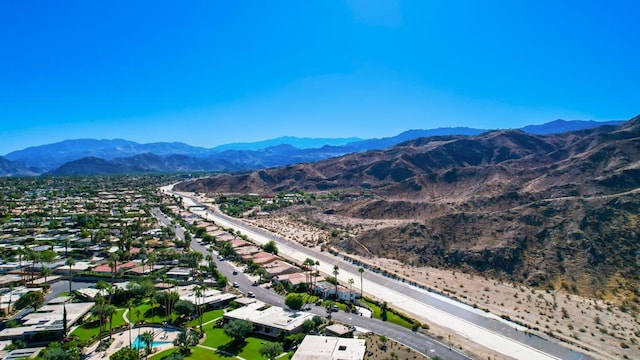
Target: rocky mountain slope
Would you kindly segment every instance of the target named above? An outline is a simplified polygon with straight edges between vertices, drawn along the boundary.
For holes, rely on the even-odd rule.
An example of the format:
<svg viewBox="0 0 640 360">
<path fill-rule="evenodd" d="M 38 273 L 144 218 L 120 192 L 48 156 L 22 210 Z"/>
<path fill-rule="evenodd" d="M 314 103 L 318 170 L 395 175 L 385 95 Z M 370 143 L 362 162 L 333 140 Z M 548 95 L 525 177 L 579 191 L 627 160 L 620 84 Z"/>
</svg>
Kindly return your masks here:
<svg viewBox="0 0 640 360">
<path fill-rule="evenodd" d="M 3 157 L 0 157 L 0 176 L 31 176 L 36 175 L 36 173 L 22 164 L 18 162 L 11 161 Z"/>
<path fill-rule="evenodd" d="M 94 157 L 86 157 L 81 159 L 68 162 L 56 169 L 44 174 L 50 176 L 80 176 L 130 174 L 161 173 L 192 172 L 198 171 L 201 172 L 232 171 L 237 169 L 234 164 L 222 159 L 203 159 L 181 155 L 158 156 L 154 154 L 146 153 L 129 157 L 106 160 Z"/>
<path fill-rule="evenodd" d="M 363 228 L 342 239 L 339 245 L 353 251 L 373 253 L 418 264 L 428 264 L 468 269 L 539 286 L 562 287 L 581 294 L 596 295 L 621 302 L 636 299 L 637 286 L 640 282 L 640 266 L 637 257 L 640 246 L 638 227 L 640 212 L 640 116 L 620 125 L 546 136 L 529 134 L 517 130 L 488 132 L 477 136 L 445 136 L 416 139 L 385 150 L 349 155 L 312 164 L 303 164 L 257 171 L 240 175 L 225 175 L 179 184 L 178 189 L 187 191 L 272 193 L 282 191 L 313 191 L 347 189 L 367 189 L 377 195 L 376 199 L 345 203 L 335 209 L 337 214 L 355 219 L 405 219 L 403 225 Z"/>
</svg>

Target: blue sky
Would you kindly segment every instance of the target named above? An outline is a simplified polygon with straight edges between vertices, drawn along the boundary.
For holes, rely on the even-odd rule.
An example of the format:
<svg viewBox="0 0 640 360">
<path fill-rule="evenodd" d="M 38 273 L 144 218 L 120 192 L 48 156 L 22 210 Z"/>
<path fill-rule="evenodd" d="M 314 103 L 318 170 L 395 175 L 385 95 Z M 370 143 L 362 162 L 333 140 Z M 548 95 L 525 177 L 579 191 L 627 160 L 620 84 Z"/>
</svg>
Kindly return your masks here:
<svg viewBox="0 0 640 360">
<path fill-rule="evenodd" d="M 178 141 L 208 147 L 231 142 L 260 140 L 284 135 L 314 137 L 389 137 L 408 129 L 465 126 L 483 128 L 514 128 L 558 119 L 627 119 L 640 113 L 640 51 L 637 18 L 640 8 L 636 1 L 432 1 L 334 0 L 298 1 L 128 1 L 97 2 L 77 1 L 0 1 L 0 154 L 36 145 L 77 138 L 122 138 L 141 142 Z"/>
</svg>

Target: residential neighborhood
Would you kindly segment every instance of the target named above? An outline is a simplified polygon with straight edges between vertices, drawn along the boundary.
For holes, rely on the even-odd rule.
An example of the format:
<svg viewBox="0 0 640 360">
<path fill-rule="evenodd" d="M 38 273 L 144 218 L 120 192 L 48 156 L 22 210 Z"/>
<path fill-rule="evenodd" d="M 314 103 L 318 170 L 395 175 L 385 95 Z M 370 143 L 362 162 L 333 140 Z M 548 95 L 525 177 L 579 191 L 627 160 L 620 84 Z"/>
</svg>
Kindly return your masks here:
<svg viewBox="0 0 640 360">
<path fill-rule="evenodd" d="M 223 341 L 261 341 L 268 345 L 261 354 L 255 353 L 244 358 L 270 358 L 269 350 L 304 360 L 321 336 L 326 342 L 321 359 L 366 359 L 361 340 L 350 344 L 346 339 L 369 331 L 334 321 L 331 315 L 340 309 L 369 317 L 373 315 L 372 309 L 358 301 L 359 292 L 328 274 L 321 274 L 312 263 L 303 264 L 279 255 L 276 244 L 259 245 L 238 231 L 220 226 L 197 215 L 178 198 L 159 191 L 159 185 L 170 180 L 163 177 L 123 177 L 105 179 L 98 190 L 89 179 L 35 180 L 19 192 L 9 180 L 3 183 L 2 221 L 0 225 L 0 284 L 0 311 L 5 319 L 0 330 L 0 358 L 37 357 L 48 359 L 63 348 L 65 359 L 100 358 L 118 356 L 126 343 L 141 356 L 165 359 L 187 358 L 191 352 L 227 353 Z M 259 290 L 274 299 L 280 298 L 280 305 L 266 303 L 255 297 Z M 241 329 L 242 336 L 234 338 Z"/>
</svg>

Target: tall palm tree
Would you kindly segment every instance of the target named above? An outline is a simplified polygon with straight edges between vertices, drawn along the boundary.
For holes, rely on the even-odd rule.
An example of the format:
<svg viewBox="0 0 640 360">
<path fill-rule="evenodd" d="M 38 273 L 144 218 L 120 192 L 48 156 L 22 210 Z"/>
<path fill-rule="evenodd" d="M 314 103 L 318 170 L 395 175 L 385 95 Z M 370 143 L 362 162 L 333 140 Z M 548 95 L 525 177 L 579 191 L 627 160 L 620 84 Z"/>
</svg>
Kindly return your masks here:
<svg viewBox="0 0 640 360">
<path fill-rule="evenodd" d="M 145 356 L 148 357 L 148 356 L 151 352 L 152 346 L 154 339 L 154 335 L 152 331 L 146 331 L 140 335 L 139 338 L 139 342 L 140 342 L 144 343 L 145 347 Z"/>
<path fill-rule="evenodd" d="M 118 254 L 116 253 L 111 253 L 109 257 L 109 261 L 108 264 L 111 270 L 112 274 L 112 282 L 111 280 L 112 285 L 114 284 L 117 271 L 118 263 L 118 262 L 120 258 Z"/>
<path fill-rule="evenodd" d="M 99 335 L 101 335 L 103 331 L 104 315 L 104 310 L 106 301 L 103 296 L 99 295 L 98 294 L 95 298 L 95 304 L 93 310 L 92 308 L 92 313 L 98 318 L 99 322 Z"/>
<path fill-rule="evenodd" d="M 13 293 L 14 286 L 13 284 L 9 284 L 9 298 L 6 315 L 8 316 L 10 313 L 12 309 L 11 307 L 12 305 L 12 291 Z"/>
<path fill-rule="evenodd" d="M 32 251 L 31 254 L 32 265 L 31 270 L 31 281 L 32 285 L 35 279 L 35 265 L 39 263 L 40 263 L 41 257 L 41 253 L 38 251 Z"/>
<path fill-rule="evenodd" d="M 48 288 L 47 280 L 48 276 L 50 276 L 52 272 L 50 268 L 45 266 L 46 267 L 42 267 L 41 271 L 41 275 L 44 277 L 45 287 L 46 288 Z"/>
<path fill-rule="evenodd" d="M 203 311 L 202 306 L 204 301 L 204 297 L 206 289 L 206 285 L 199 285 L 194 288 L 194 292 L 196 300 L 196 308 L 199 319 L 199 322 L 200 334 L 203 334 Z M 198 302 L 198 298 L 200 298 L 200 302 Z"/>
<path fill-rule="evenodd" d="M 314 260 L 310 258 L 306 258 L 302 264 L 305 270 L 306 280 L 307 284 L 307 288 L 310 289 L 311 287 L 313 266 L 315 265 L 315 261 Z"/>
<path fill-rule="evenodd" d="M 142 314 L 140 309 L 138 308 L 135 309 L 135 314 L 137 319 L 138 331 L 138 338 L 140 335 L 140 329 L 141 321 L 140 323 L 141 316 Z"/>
<path fill-rule="evenodd" d="M 127 311 L 127 317 L 129 321 L 128 327 L 129 333 L 129 346 L 130 348 L 132 344 L 131 333 L 131 321 L 132 311 L 131 311 L 134 305 L 134 300 L 130 298 L 131 299 L 128 299 L 126 303 Z"/>
<path fill-rule="evenodd" d="M 150 267 L 150 271 L 153 272 L 154 268 L 154 266 L 157 262 L 157 258 L 158 259 L 156 254 L 152 252 L 153 253 L 150 253 L 147 259 L 147 263 L 148 263 Z"/>
<path fill-rule="evenodd" d="M 17 254 L 19 258 L 19 264 L 21 280 L 22 285 L 24 285 L 24 281 L 23 266 L 22 262 L 23 258 L 26 254 L 25 248 L 21 247 L 17 249 Z"/>
<path fill-rule="evenodd" d="M 109 288 L 109 284 L 102 280 L 100 280 L 96 282 L 95 288 L 98 290 L 99 290 L 99 294 L 103 295 L 103 296 L 107 294 L 109 292 L 105 291 Z"/>
<path fill-rule="evenodd" d="M 335 280 L 335 296 L 337 300 L 338 298 L 338 281 L 339 267 L 336 265 L 334 265 L 332 274 L 333 273 Z"/>
<path fill-rule="evenodd" d="M 27 269 L 29 273 L 27 278 L 28 278 L 27 282 L 32 282 L 33 280 L 33 271 L 35 264 L 35 253 L 32 249 L 28 248 L 25 248 L 25 259 L 27 262 L 31 260 L 32 264 L 30 268 Z M 27 265 L 28 267 L 28 262 Z"/>
<path fill-rule="evenodd" d="M 116 310 L 115 306 L 111 305 L 107 305 L 104 309 L 104 316 L 109 319 L 109 335 L 110 341 L 112 338 L 112 330 L 113 317 L 116 312 Z"/>
<path fill-rule="evenodd" d="M 354 285 L 354 280 L 353 278 L 349 278 L 348 280 L 349 286 L 349 299 L 352 303 L 353 302 L 352 287 L 353 283 Z"/>
<path fill-rule="evenodd" d="M 169 291 L 167 295 L 168 303 L 168 307 L 167 311 L 168 315 L 168 320 L 171 320 L 171 316 L 175 305 L 180 299 L 179 297 L 179 293 L 175 291 Z"/>
<path fill-rule="evenodd" d="M 362 299 L 363 295 L 363 274 L 365 271 L 366 270 L 362 267 L 359 267 L 358 270 L 359 274 L 360 272 L 361 284 L 361 292 L 360 296 Z"/>
<path fill-rule="evenodd" d="M 199 266 L 201 261 L 203 260 L 204 256 L 201 252 L 195 251 L 193 251 L 188 254 L 188 256 L 190 260 L 190 264 L 192 267 L 192 276 L 195 277 L 196 275 L 196 270 L 197 270 Z"/>
<path fill-rule="evenodd" d="M 76 263 L 74 258 L 70 257 L 69 256 L 65 262 L 65 264 L 69 266 L 69 295 L 71 295 L 72 291 L 72 276 L 73 278 L 72 268 Z"/>
<path fill-rule="evenodd" d="M 67 238 L 66 237 L 63 241 L 65 249 L 65 257 L 69 256 L 68 255 L 68 253 L 69 239 Z"/>
</svg>

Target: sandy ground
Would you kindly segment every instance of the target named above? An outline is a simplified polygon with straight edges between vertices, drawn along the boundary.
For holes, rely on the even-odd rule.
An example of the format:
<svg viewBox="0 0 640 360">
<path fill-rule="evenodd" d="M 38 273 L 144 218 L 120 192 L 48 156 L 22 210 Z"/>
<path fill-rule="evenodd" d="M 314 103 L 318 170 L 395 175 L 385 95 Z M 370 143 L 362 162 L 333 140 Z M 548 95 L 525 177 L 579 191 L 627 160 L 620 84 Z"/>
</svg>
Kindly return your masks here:
<svg viewBox="0 0 640 360">
<path fill-rule="evenodd" d="M 259 218 L 250 220 L 244 219 L 248 222 L 282 236 L 286 238 L 300 243 L 306 245 L 313 246 L 317 245 L 318 241 L 325 239 L 330 235 L 328 231 L 323 231 L 312 225 L 299 222 L 295 222 L 296 226 L 289 226 L 292 222 L 288 220 L 288 216 L 279 216 L 272 218 Z"/>
<path fill-rule="evenodd" d="M 364 358 L 366 360 L 383 360 L 387 359 L 408 360 L 428 360 L 429 358 L 417 352 L 412 349 L 402 345 L 391 339 L 387 339 L 383 342 L 380 336 L 369 332 L 368 334 L 358 337 L 366 340 L 366 345 L 367 351 Z"/>
<path fill-rule="evenodd" d="M 561 340 L 568 345 L 591 350 L 590 355 L 602 359 L 640 358 L 640 321 L 633 309 L 624 311 L 602 300 L 591 299 L 567 294 L 561 291 L 550 291 L 538 290 L 481 276 L 427 267 L 412 267 L 393 260 L 372 257 L 361 260 L 370 264 L 421 283 L 470 305 L 474 305 L 481 309 L 485 309 L 499 316 L 507 317 L 532 329 L 534 333 L 547 338 L 551 336 Z M 285 216 L 279 216 L 271 219 L 265 218 L 250 221 L 255 225 L 262 227 L 289 239 L 308 245 L 315 245 L 315 239 L 323 239 L 328 236 L 327 231 L 316 228 L 307 221 L 295 221 Z M 480 358 L 487 358 L 490 352 L 436 326 L 431 326 L 430 333 L 448 342 L 450 338 L 453 345 L 475 353 Z M 345 225 L 348 219 L 341 219 Z M 388 224 L 376 224 L 383 227 Z"/>
</svg>

